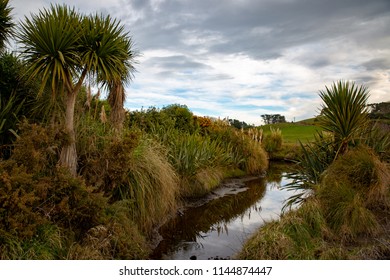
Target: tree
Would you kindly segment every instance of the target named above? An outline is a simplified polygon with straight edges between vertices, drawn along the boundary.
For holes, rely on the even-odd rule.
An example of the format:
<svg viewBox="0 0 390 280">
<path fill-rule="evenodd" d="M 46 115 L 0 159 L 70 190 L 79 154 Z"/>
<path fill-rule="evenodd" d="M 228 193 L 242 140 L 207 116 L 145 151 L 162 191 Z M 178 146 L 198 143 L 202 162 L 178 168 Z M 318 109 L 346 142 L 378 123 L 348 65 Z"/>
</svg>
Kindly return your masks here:
<svg viewBox="0 0 390 280">
<path fill-rule="evenodd" d="M 372 119 L 390 119 L 390 102 L 383 102 L 379 103 L 367 104 L 370 109 L 369 117 Z"/>
<path fill-rule="evenodd" d="M 0 52 L 1 54 L 5 46 L 5 44 L 9 36 L 13 35 L 13 30 L 14 24 L 12 21 L 11 13 L 12 9 L 8 4 L 9 4 L 9 0 L 0 0 Z"/>
<path fill-rule="evenodd" d="M 334 133 L 335 144 L 338 146 L 335 158 L 336 159 L 339 154 L 345 153 L 348 149 L 348 145 L 352 143 L 357 138 L 368 121 L 368 111 L 366 103 L 369 96 L 369 90 L 363 85 L 357 87 L 354 82 L 341 81 L 332 84 L 331 88 L 325 87 L 325 90 L 320 90 L 319 95 L 324 103 L 322 106 L 322 114 L 319 119 L 321 127 L 325 130 Z"/>
<path fill-rule="evenodd" d="M 174 127 L 174 128 L 179 130 L 182 131 L 187 131 L 191 133 L 193 133 L 197 128 L 197 126 L 193 116 L 193 114 L 186 105 L 174 104 L 170 104 L 172 105 L 165 106 L 161 111 L 161 113 L 166 115 L 173 121 Z"/>
<path fill-rule="evenodd" d="M 68 169 L 72 174 L 76 176 L 77 164 L 77 158 L 74 125 L 74 111 L 76 98 L 87 75 L 95 79 L 96 83 L 100 83 L 108 86 L 129 76 L 127 73 L 133 69 L 131 62 L 133 57 L 131 38 L 120 23 L 109 16 L 97 15 L 84 16 L 76 12 L 74 8 L 70 8 L 65 5 L 53 5 L 48 9 L 44 9 L 28 18 L 22 23 L 18 37 L 23 46 L 23 55 L 28 64 L 28 74 L 31 78 L 40 76 L 42 80 L 41 92 L 48 82 L 53 95 L 64 94 L 64 99 L 65 114 L 64 125 L 70 140 L 62 148 L 60 158 L 60 164 Z"/>
<path fill-rule="evenodd" d="M 263 114 L 261 116 L 265 124 L 269 124 L 284 123 L 286 122 L 285 117 L 279 114 Z"/>
<path fill-rule="evenodd" d="M 252 126 L 247 124 L 246 122 L 235 119 L 229 119 L 229 121 L 230 125 L 238 129 L 244 128 L 242 129 L 244 129 L 252 127 Z"/>
<path fill-rule="evenodd" d="M 113 83 L 110 87 L 108 99 L 111 109 L 110 117 L 110 121 L 113 126 L 115 131 L 118 132 L 122 130 L 125 117 L 125 108 L 124 110 L 125 94 L 124 87 L 121 81 L 120 81 Z"/>
</svg>

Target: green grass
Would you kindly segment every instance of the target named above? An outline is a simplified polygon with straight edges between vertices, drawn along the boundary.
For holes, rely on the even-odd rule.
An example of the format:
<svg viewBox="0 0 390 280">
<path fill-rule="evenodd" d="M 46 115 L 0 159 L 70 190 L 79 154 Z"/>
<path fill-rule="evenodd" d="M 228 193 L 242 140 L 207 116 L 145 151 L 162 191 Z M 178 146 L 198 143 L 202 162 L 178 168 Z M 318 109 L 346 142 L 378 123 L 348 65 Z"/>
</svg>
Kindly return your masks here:
<svg viewBox="0 0 390 280">
<path fill-rule="evenodd" d="M 317 131 L 321 131 L 319 127 L 315 125 L 315 119 L 309 119 L 309 120 L 296 123 L 284 123 L 269 125 L 265 125 L 261 127 L 265 135 L 269 134 L 271 128 L 278 128 L 282 131 L 283 139 L 283 143 L 298 143 L 299 140 L 304 143 L 310 141 L 314 141 L 314 136 Z"/>
</svg>

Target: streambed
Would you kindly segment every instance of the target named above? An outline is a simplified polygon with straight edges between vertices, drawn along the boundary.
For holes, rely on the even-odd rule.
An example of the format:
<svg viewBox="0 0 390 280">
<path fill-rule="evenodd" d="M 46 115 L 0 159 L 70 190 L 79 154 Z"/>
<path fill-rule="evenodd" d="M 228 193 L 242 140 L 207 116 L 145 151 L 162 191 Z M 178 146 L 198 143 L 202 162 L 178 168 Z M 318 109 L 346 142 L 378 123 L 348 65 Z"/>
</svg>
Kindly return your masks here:
<svg viewBox="0 0 390 280">
<path fill-rule="evenodd" d="M 150 257 L 154 259 L 169 259 L 173 260 L 200 259 L 230 259 L 241 250 L 243 243 L 258 229 L 266 222 L 278 218 L 285 200 L 294 194 L 283 187 L 291 181 L 287 176 L 287 172 L 291 170 L 291 165 L 285 164 L 271 164 L 266 176 L 262 177 L 246 177 L 229 179 L 223 182 L 219 188 L 204 198 L 189 203 L 187 207 L 159 229 L 159 233 L 162 239 Z"/>
</svg>

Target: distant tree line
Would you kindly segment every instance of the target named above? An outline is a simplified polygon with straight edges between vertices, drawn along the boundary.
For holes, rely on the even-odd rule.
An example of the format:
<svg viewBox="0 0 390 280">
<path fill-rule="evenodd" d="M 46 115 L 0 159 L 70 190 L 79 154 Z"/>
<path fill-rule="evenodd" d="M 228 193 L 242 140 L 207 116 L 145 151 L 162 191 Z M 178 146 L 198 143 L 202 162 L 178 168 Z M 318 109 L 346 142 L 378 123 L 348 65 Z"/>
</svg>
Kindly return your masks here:
<svg viewBox="0 0 390 280">
<path fill-rule="evenodd" d="M 369 115 L 371 119 L 390 119 L 390 102 L 380 102 L 382 103 L 378 103 L 368 104 L 370 111 Z"/>
<path fill-rule="evenodd" d="M 269 124 L 284 123 L 286 122 L 285 116 L 278 114 L 263 114 L 261 116 L 265 124 Z"/>
<path fill-rule="evenodd" d="M 253 127 L 254 126 L 246 123 L 246 122 L 235 119 L 229 119 L 229 121 L 230 125 L 238 129 L 245 129 Z"/>
</svg>

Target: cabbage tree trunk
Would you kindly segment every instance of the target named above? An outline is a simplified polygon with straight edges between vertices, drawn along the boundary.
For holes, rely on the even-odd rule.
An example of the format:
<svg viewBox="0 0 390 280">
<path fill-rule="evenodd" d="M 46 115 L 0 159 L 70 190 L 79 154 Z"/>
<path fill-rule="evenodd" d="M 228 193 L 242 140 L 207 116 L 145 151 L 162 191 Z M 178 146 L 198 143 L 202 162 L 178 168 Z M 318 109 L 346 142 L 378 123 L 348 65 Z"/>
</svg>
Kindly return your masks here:
<svg viewBox="0 0 390 280">
<path fill-rule="evenodd" d="M 60 165 L 68 169 L 73 176 L 76 176 L 77 172 L 77 158 L 76 143 L 74 125 L 74 115 L 75 103 L 77 94 L 73 90 L 73 92 L 67 94 L 65 102 L 65 106 L 66 110 L 65 115 L 65 131 L 68 138 L 65 142 L 62 148 L 59 161 Z"/>
<path fill-rule="evenodd" d="M 116 133 L 120 133 L 122 131 L 125 118 L 125 111 L 124 106 L 125 98 L 125 94 L 123 85 L 121 81 L 115 83 L 114 84 L 110 89 L 109 95 L 108 97 L 108 101 L 111 107 L 110 120 L 113 127 L 116 132 Z"/>
</svg>

